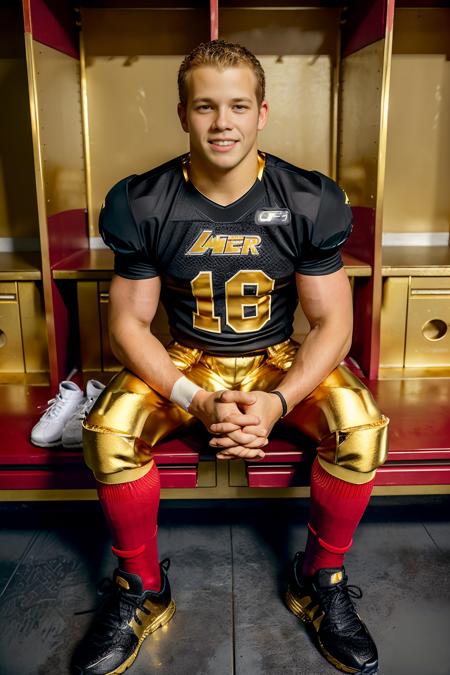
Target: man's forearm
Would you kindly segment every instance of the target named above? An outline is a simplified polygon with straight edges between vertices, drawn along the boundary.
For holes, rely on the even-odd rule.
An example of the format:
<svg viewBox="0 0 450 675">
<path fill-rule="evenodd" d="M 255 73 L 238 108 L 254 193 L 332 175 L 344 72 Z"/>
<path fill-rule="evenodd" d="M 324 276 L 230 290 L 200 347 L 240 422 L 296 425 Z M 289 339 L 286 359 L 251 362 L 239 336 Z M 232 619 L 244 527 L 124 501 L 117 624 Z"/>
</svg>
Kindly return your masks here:
<svg viewBox="0 0 450 675">
<path fill-rule="evenodd" d="M 163 396 L 169 399 L 174 383 L 183 374 L 173 363 L 167 351 L 161 342 L 145 327 L 136 327 L 118 328 L 111 332 L 111 345 L 116 358 L 127 368 Z"/>
<path fill-rule="evenodd" d="M 313 327 L 298 350 L 295 358 L 290 368 L 277 388 L 285 397 L 289 411 L 315 389 L 339 364 L 349 351 L 351 343 L 351 327 L 345 332 L 341 327 L 337 330 L 335 325 L 331 323 Z"/>
</svg>

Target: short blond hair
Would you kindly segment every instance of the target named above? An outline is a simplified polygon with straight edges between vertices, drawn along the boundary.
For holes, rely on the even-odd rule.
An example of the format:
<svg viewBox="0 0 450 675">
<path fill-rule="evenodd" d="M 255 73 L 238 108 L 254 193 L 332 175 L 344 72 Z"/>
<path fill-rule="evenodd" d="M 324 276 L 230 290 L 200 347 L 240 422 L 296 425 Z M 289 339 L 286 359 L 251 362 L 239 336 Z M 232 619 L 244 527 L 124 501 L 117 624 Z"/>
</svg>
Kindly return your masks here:
<svg viewBox="0 0 450 675">
<path fill-rule="evenodd" d="M 220 70 L 232 67 L 249 66 L 256 76 L 256 95 L 259 106 L 265 97 L 265 74 L 260 62 L 248 49 L 240 45 L 227 42 L 223 40 L 215 40 L 200 44 L 186 56 L 180 66 L 178 74 L 178 81 L 179 99 L 181 104 L 185 105 L 187 101 L 187 72 L 201 66 L 214 66 Z"/>
</svg>

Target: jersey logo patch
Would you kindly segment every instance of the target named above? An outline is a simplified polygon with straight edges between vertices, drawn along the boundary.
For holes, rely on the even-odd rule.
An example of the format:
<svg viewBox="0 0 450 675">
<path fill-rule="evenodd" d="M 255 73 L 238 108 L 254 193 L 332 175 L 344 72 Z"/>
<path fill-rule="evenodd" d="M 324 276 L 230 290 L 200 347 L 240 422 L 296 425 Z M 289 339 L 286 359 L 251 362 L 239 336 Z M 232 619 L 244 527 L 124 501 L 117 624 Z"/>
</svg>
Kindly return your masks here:
<svg viewBox="0 0 450 675">
<path fill-rule="evenodd" d="M 255 223 L 259 225 L 285 225 L 291 223 L 291 214 L 289 209 L 258 209 L 255 214 Z"/>
<path fill-rule="evenodd" d="M 261 237 L 254 235 L 221 234 L 213 235 L 212 230 L 203 230 L 191 246 L 186 252 L 186 255 L 204 255 L 209 253 L 213 255 L 259 255 L 257 248 L 261 243 Z"/>
</svg>

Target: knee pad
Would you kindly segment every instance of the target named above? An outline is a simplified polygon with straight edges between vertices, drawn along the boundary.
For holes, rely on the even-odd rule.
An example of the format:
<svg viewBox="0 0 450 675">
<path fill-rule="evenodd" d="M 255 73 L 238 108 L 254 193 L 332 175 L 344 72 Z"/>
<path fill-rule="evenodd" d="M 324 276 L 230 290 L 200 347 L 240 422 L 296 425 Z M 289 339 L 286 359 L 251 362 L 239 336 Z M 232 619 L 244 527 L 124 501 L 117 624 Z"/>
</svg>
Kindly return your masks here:
<svg viewBox="0 0 450 675">
<path fill-rule="evenodd" d="M 388 450 L 388 436 L 387 431 L 389 420 L 382 414 L 379 419 L 365 424 L 335 431 L 322 440 L 318 449 L 319 457 L 328 464 L 352 471 L 367 474 L 373 472 L 386 461 Z"/>
<path fill-rule="evenodd" d="M 133 481 L 145 475 L 151 468 L 153 464 L 151 449 L 143 440 L 134 436 L 91 424 L 86 421 L 83 424 L 83 445 L 85 462 L 99 482 L 113 484 Z"/>
</svg>

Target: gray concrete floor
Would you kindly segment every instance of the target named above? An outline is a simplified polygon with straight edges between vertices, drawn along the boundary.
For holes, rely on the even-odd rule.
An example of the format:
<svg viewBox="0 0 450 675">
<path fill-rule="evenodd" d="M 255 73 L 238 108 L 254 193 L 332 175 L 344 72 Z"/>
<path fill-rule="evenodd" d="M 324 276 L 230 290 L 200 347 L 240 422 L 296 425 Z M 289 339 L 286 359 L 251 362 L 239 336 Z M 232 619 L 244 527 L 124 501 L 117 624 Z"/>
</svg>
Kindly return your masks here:
<svg viewBox="0 0 450 675">
<path fill-rule="evenodd" d="M 286 565 L 296 550 L 304 548 L 308 510 L 307 500 L 252 501 L 216 503 L 164 502 L 160 514 L 160 554 L 171 558 L 170 580 L 178 609 L 171 623 L 146 640 L 129 675 L 326 675 L 338 672 L 319 655 L 300 623 L 281 603 Z M 66 675 L 71 654 L 93 616 L 74 614 L 97 605 L 96 584 L 101 577 L 111 574 L 115 564 L 98 503 L 56 504 L 41 505 L 0 505 L 0 675 Z M 349 582 L 361 586 L 364 596 L 356 603 L 378 646 L 380 657 L 380 675 L 450 675 L 450 496 L 405 498 L 373 498 L 358 529 L 353 547 L 345 559 Z"/>
</svg>

